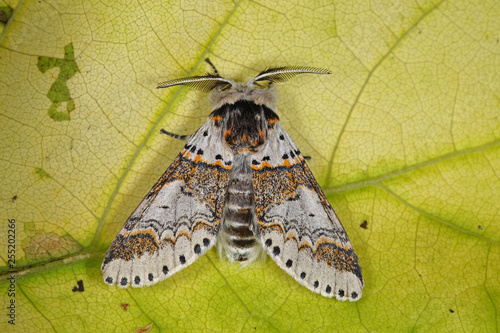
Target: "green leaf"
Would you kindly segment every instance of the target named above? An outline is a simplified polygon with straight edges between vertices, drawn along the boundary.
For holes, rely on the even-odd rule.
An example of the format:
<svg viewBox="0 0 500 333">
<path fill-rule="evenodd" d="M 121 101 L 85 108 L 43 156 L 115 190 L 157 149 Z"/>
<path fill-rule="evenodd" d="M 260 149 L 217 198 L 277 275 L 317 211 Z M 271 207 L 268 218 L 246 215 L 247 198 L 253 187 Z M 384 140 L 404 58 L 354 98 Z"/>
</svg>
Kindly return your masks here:
<svg viewBox="0 0 500 333">
<path fill-rule="evenodd" d="M 500 285 L 500 97 L 499 52 L 500 8 L 495 0 L 415 2 L 387 1 L 382 3 L 266 1 L 210 2 L 81 2 L 36 1 L 2 5 L 12 8 L 0 36 L 0 128 L 1 204 L 0 242 L 2 307 L 1 331 L 133 331 L 153 323 L 152 331 L 412 331 L 499 331 Z M 190 134 L 200 126 L 211 110 L 207 94 L 182 88 L 155 90 L 158 81 L 205 73 L 207 55 L 225 78 L 245 81 L 266 67 L 292 65 L 328 68 L 334 73 L 328 76 L 305 75 L 278 86 L 280 119 L 305 155 L 311 155 L 310 166 L 348 232 L 363 269 L 365 284 L 362 300 L 348 304 L 314 294 L 302 287 L 270 260 L 243 268 L 221 261 L 214 250 L 169 279 L 149 288 L 123 290 L 105 285 L 99 269 L 106 249 L 126 219 L 183 146 L 183 142 L 160 134 L 160 128 L 179 134 Z M 14 233 L 16 263 L 10 268 L 8 246 Z M 8 305 L 15 299 L 15 326 L 8 323 Z M 72 291 L 82 279 L 85 291 Z"/>
</svg>

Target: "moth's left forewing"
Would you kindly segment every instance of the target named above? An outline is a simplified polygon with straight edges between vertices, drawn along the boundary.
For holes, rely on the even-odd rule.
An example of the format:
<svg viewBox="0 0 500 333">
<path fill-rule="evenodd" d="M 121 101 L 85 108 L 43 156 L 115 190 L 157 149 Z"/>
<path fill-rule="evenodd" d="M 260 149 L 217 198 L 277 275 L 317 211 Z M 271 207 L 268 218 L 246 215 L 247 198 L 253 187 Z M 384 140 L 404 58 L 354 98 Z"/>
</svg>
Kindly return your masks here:
<svg viewBox="0 0 500 333">
<path fill-rule="evenodd" d="M 256 223 L 255 227 L 257 236 L 262 245 L 277 264 L 300 283 L 312 291 L 327 297 L 335 297 L 340 300 L 357 301 L 361 296 L 364 283 L 357 257 L 342 225 L 288 133 L 277 123 L 269 133 L 263 148 L 252 156 L 252 183 L 254 192 Z"/>
</svg>

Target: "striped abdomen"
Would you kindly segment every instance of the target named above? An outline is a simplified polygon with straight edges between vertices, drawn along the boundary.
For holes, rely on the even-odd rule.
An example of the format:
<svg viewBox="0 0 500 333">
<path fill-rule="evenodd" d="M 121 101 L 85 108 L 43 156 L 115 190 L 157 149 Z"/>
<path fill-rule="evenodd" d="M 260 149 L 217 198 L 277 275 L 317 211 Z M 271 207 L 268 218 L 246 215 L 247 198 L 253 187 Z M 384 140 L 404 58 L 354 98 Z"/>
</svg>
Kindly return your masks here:
<svg viewBox="0 0 500 333">
<path fill-rule="evenodd" d="M 251 178 L 251 168 L 245 155 L 240 154 L 236 154 L 232 171 L 230 183 L 228 187 L 224 211 L 224 216 L 223 229 L 220 238 L 220 250 L 225 253 L 230 260 L 240 261 L 253 260 L 260 252 L 260 247 L 252 230 L 252 223 L 254 206 L 252 185 Z"/>
</svg>

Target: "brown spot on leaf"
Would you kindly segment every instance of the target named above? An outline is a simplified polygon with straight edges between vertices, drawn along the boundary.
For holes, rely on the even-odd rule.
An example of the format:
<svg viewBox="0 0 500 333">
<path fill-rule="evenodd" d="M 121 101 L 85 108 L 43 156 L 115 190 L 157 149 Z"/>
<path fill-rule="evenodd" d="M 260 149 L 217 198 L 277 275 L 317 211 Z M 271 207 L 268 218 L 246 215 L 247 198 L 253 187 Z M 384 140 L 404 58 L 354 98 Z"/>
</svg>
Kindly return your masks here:
<svg viewBox="0 0 500 333">
<path fill-rule="evenodd" d="M 152 329 L 153 325 L 153 323 L 152 323 L 147 326 L 143 328 L 140 328 L 134 331 L 137 333 L 144 333 L 148 332 Z"/>
<path fill-rule="evenodd" d="M 36 260 L 43 260 L 62 256 L 81 250 L 81 248 L 69 235 L 61 237 L 52 233 L 47 234 L 37 234 L 30 238 L 27 246 L 23 246 L 27 257 L 28 258 Z"/>
<path fill-rule="evenodd" d="M 78 281 L 77 282 L 77 286 L 76 286 L 71 290 L 74 292 L 82 292 L 84 291 L 84 287 L 83 282 L 84 281 L 80 280 Z"/>
</svg>

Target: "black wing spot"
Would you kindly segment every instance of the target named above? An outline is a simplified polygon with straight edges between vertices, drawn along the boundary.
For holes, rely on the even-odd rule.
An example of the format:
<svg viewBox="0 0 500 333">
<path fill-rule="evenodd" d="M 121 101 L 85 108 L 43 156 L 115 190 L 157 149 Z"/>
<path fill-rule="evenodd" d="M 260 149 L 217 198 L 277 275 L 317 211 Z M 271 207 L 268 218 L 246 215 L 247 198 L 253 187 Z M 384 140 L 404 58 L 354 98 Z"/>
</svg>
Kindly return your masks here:
<svg viewBox="0 0 500 333">
<path fill-rule="evenodd" d="M 168 274 L 169 270 L 167 265 L 164 265 L 162 269 L 162 272 L 166 275 Z"/>
<path fill-rule="evenodd" d="M 260 163 L 256 160 L 252 160 L 252 165 L 259 165 Z"/>
<path fill-rule="evenodd" d="M 269 161 L 270 160 L 270 156 L 264 156 L 262 160 L 263 161 Z"/>
<path fill-rule="evenodd" d="M 295 155 L 293 151 L 290 151 L 290 156 L 292 159 L 295 158 Z"/>
<path fill-rule="evenodd" d="M 122 277 L 120 284 L 123 286 L 127 285 L 128 280 L 126 280 L 128 279 L 124 277 L 123 279 Z"/>
<path fill-rule="evenodd" d="M 196 151 L 196 147 L 197 146 L 193 145 L 190 150 L 190 152 L 194 152 L 193 153 Z"/>
<path fill-rule="evenodd" d="M 352 298 L 354 299 L 358 297 L 358 294 L 356 292 L 352 292 L 351 295 Z"/>
<path fill-rule="evenodd" d="M 315 281 L 313 286 L 315 287 L 313 288 L 318 288 L 319 284 L 319 281 L 317 280 Z"/>
<path fill-rule="evenodd" d="M 327 285 L 326 287 L 326 291 L 325 289 L 326 293 L 329 293 L 327 294 L 331 293 L 332 290 L 331 286 Z"/>
<path fill-rule="evenodd" d="M 232 161 L 228 161 L 224 163 L 227 165 L 228 166 L 232 164 Z"/>
<path fill-rule="evenodd" d="M 286 267 L 289 268 L 293 265 L 293 261 L 289 259 L 286 263 Z"/>
<path fill-rule="evenodd" d="M 198 148 L 197 154 L 199 155 L 203 155 L 204 153 L 204 151 L 200 148 L 199 150 Z"/>
<path fill-rule="evenodd" d="M 222 160 L 222 155 L 218 154 L 215 156 L 216 161 L 217 160 Z"/>
<path fill-rule="evenodd" d="M 280 248 L 277 246 L 276 245 L 273 249 L 273 253 L 276 257 L 277 256 L 280 254 Z"/>
<path fill-rule="evenodd" d="M 270 238 L 266 240 L 265 244 L 268 248 L 269 247 L 272 245 L 272 241 Z"/>
<path fill-rule="evenodd" d="M 111 277 L 107 277 L 105 281 L 109 284 L 112 284 L 113 282 L 113 278 Z"/>
<path fill-rule="evenodd" d="M 345 293 L 344 294 L 344 290 L 340 289 L 338 292 L 338 294 L 340 297 L 344 297 Z"/>
<path fill-rule="evenodd" d="M 286 154 L 283 154 L 282 159 L 288 159 L 289 158 L 288 154 L 284 153 Z"/>
<path fill-rule="evenodd" d="M 284 140 L 284 136 L 282 135 L 280 135 L 279 138 L 280 140 Z"/>
<path fill-rule="evenodd" d="M 204 137 L 208 136 L 208 132 L 206 130 L 203 134 Z"/>
<path fill-rule="evenodd" d="M 134 282 L 137 286 L 140 282 L 140 277 L 138 276 L 136 276 L 134 280 Z"/>
<path fill-rule="evenodd" d="M 306 275 L 305 271 L 304 273 L 303 271 L 300 275 L 301 280 L 302 279 L 305 279 Z"/>
<path fill-rule="evenodd" d="M 180 255 L 182 256 L 179 256 L 179 260 L 181 264 L 185 264 L 186 263 L 186 259 L 184 255 Z"/>
<path fill-rule="evenodd" d="M 201 248 L 199 244 L 196 244 L 194 248 L 194 252 L 197 254 L 199 254 L 201 252 Z"/>
<path fill-rule="evenodd" d="M 309 215 L 310 217 L 314 217 L 315 215 L 311 213 Z"/>
<path fill-rule="evenodd" d="M 210 242 L 211 241 L 207 238 L 204 238 L 203 240 L 203 244 L 205 247 L 209 246 Z"/>
<path fill-rule="evenodd" d="M 151 273 L 148 274 L 148 279 L 149 281 L 153 281 L 154 279 L 154 275 Z M 165 265 L 164 268 L 166 267 Z"/>
<path fill-rule="evenodd" d="M 190 144 L 186 144 L 184 147 L 184 149 L 188 150 L 189 148 L 190 150 L 191 146 Z"/>
</svg>

